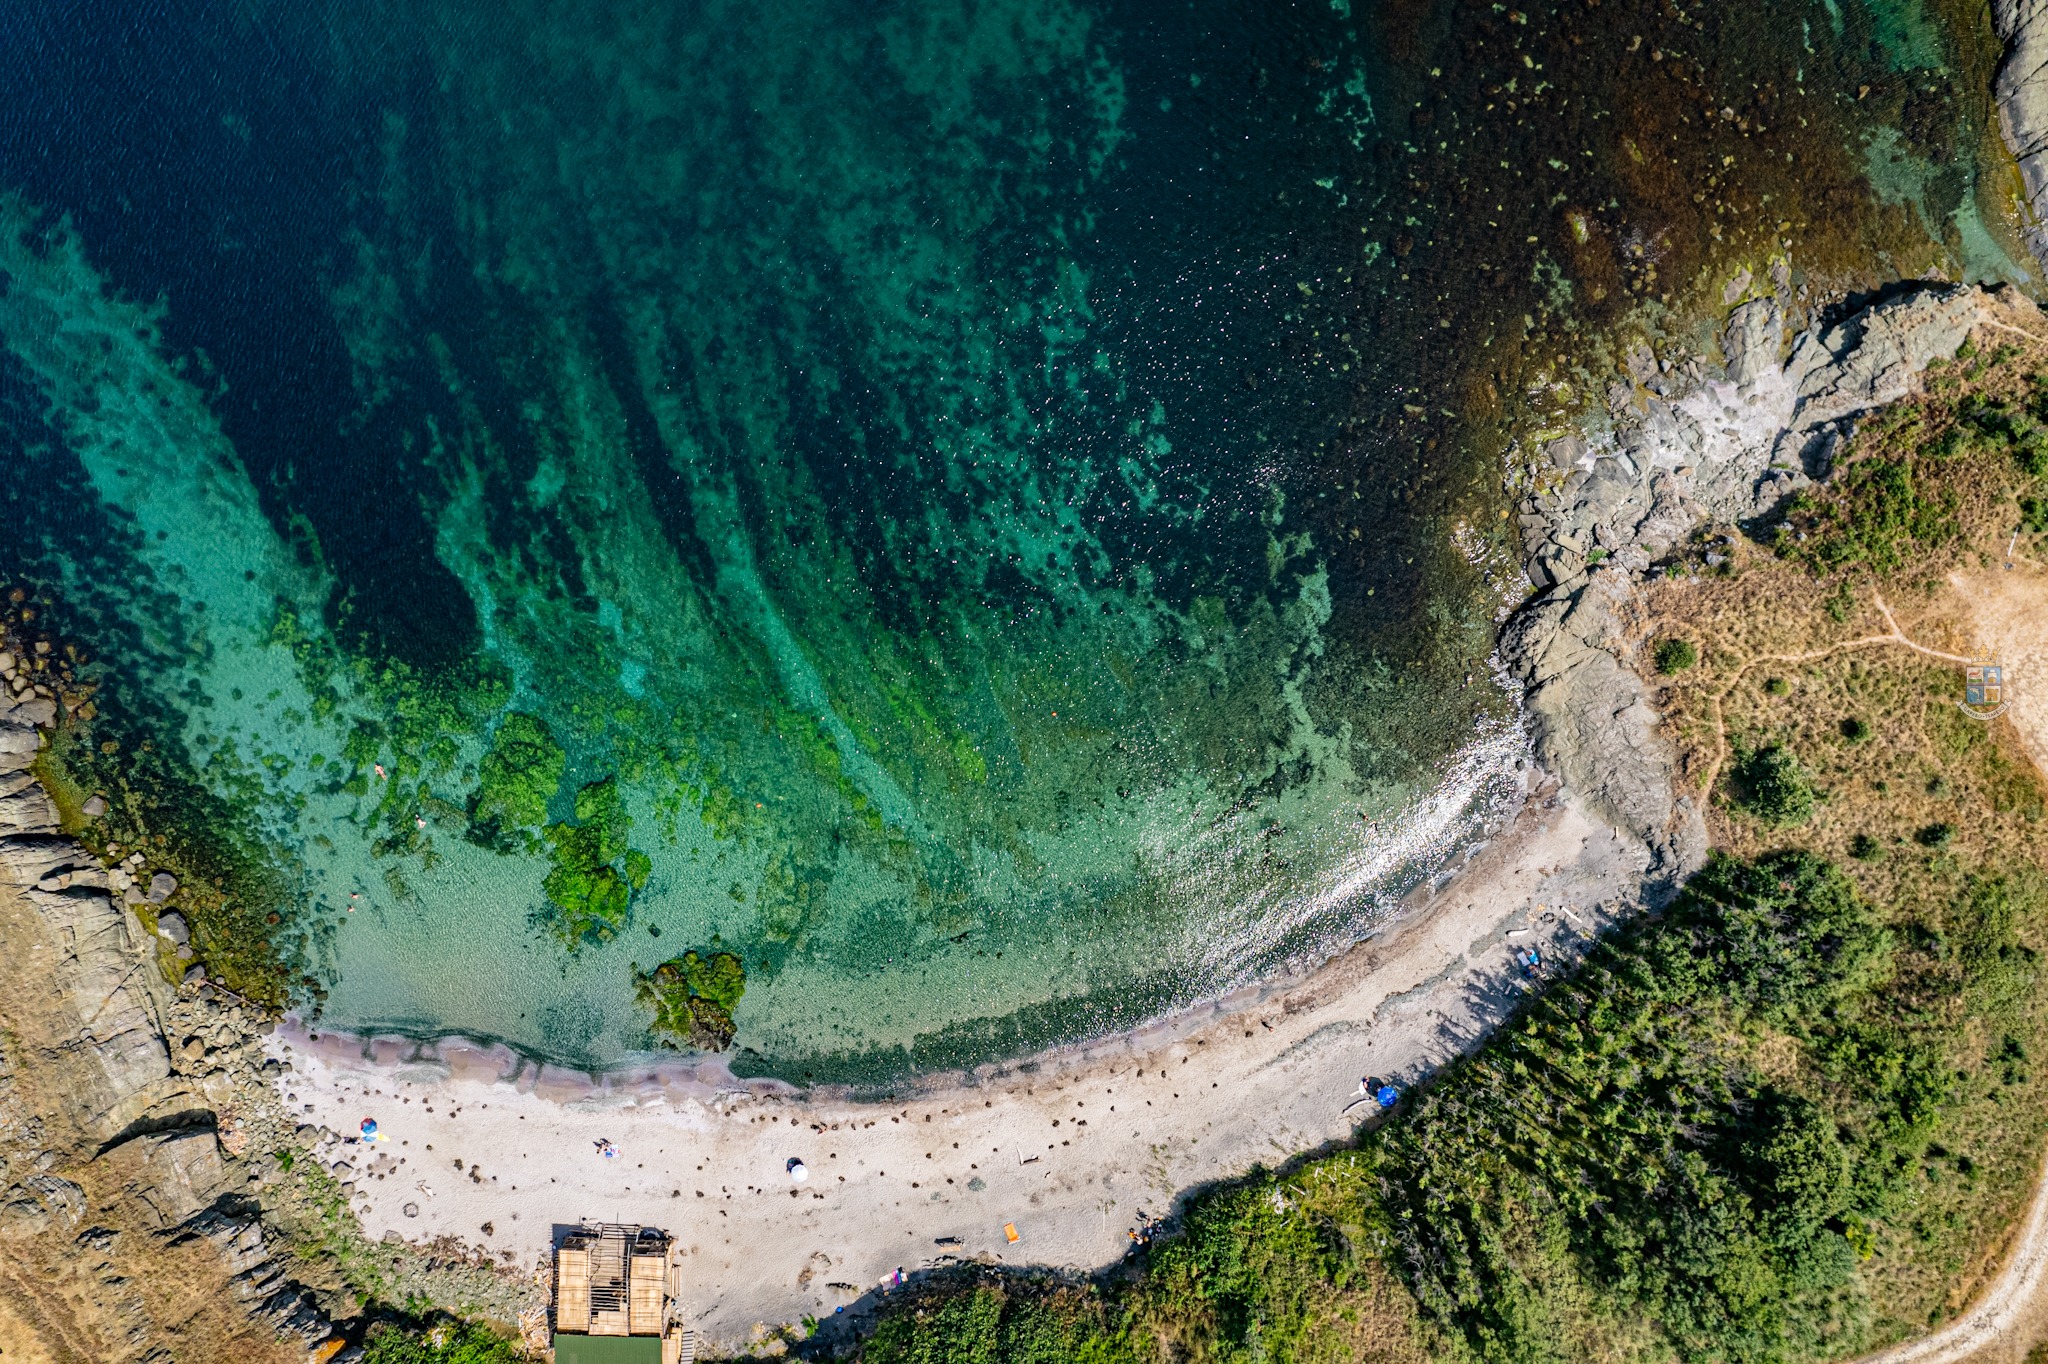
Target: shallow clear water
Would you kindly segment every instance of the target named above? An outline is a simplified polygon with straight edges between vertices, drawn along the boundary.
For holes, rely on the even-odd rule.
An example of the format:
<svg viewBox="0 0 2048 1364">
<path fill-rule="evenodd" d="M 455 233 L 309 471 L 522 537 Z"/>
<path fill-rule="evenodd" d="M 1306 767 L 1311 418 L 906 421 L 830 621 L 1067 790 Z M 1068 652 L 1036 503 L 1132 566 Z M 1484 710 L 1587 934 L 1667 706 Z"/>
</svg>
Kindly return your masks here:
<svg viewBox="0 0 2048 1364">
<path fill-rule="evenodd" d="M 479 1035 L 577 1063 L 614 1063 L 651 1044 L 631 972 L 688 949 L 741 955 L 740 1068 L 827 1079 L 973 1061 L 1120 1025 L 1353 940 L 1479 828 L 1516 780 L 1513 707 L 1486 669 L 1506 563 L 1496 447 L 1477 437 L 1501 396 L 1608 297 L 1602 270 L 1555 244 L 1561 199 L 1514 184 L 1491 210 L 1466 177 L 1504 145 L 1486 119 L 1538 66 L 1489 65 L 1524 39 L 1498 15 L 1220 4 L 561 4 L 17 9 L 0 34 L 32 59 L 0 99 L 0 405 L 22 533 L 0 562 L 105 669 L 99 717 L 70 737 L 85 773 L 164 776 L 115 816 L 229 825 L 280 921 L 271 931 L 329 1025 Z M 574 825 L 578 789 L 611 777 L 624 798 L 630 907 L 614 934 L 566 935 L 543 825 Z M 1898 221 L 1974 260 L 1994 254 L 1967 175 L 1950 186 L 1915 135 L 1884 162 Z M 491 816 L 484 757 L 510 714 L 537 717 L 564 752 L 542 814 L 519 828 Z M 1942 59 L 1919 8 L 1919 26 L 1857 23 L 1820 86 Z M 1719 41 L 1775 62 L 1781 29 Z M 1639 217 L 1664 189 L 1641 183 L 1608 197 Z M 1608 145 L 1575 175 L 1627 163 Z M 1839 137 L 1843 165 L 1877 157 Z"/>
</svg>

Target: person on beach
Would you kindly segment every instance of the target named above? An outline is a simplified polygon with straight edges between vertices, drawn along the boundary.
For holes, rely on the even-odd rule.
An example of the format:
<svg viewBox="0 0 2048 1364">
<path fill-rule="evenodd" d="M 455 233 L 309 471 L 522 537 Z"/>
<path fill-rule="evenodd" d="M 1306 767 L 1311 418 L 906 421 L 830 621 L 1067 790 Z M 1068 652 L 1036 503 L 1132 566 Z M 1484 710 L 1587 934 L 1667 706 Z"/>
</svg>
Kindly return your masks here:
<svg viewBox="0 0 2048 1364">
<path fill-rule="evenodd" d="M 602 1158 L 611 1159 L 616 1159 L 619 1154 L 618 1149 L 607 1139 L 599 1139 L 593 1143 L 598 1153 Z"/>
</svg>

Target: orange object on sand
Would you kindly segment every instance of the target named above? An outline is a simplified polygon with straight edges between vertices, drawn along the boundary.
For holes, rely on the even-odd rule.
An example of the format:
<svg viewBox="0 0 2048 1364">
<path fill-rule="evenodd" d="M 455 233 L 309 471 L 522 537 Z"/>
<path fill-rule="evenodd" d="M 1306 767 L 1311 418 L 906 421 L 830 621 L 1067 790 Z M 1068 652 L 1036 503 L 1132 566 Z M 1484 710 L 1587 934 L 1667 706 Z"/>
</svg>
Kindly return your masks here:
<svg viewBox="0 0 2048 1364">
<path fill-rule="evenodd" d="M 1007 1239 L 1011 1243 L 1015 1243 L 1019 1241 L 1020 1235 L 1013 1223 L 1006 1223 L 1004 1229 Z"/>
</svg>

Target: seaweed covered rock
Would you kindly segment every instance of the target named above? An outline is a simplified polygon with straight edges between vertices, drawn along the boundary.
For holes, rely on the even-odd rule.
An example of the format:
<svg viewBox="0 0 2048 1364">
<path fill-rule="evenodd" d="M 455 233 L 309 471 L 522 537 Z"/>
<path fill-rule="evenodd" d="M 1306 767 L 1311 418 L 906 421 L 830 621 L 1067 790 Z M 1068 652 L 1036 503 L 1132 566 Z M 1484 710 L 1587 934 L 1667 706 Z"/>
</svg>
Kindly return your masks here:
<svg viewBox="0 0 2048 1364">
<path fill-rule="evenodd" d="M 654 1010 L 650 1031 L 662 1046 L 722 1051 L 731 1043 L 737 1029 L 731 1014 L 745 991 L 744 963 L 733 953 L 719 952 L 703 956 L 692 950 L 645 973 L 634 965 L 635 990 L 640 1002 Z"/>
<path fill-rule="evenodd" d="M 544 832 L 553 863 L 543 887 L 556 913 L 555 932 L 572 947 L 586 941 L 606 941 L 626 925 L 633 891 L 645 884 L 650 867 L 647 857 L 626 845 L 630 823 L 614 778 L 608 777 L 580 788 L 575 799 L 576 822 L 551 824 Z"/>
<path fill-rule="evenodd" d="M 473 829 L 488 842 L 519 831 L 536 830 L 546 823 L 548 802 L 554 794 L 566 769 L 566 753 L 543 720 L 521 711 L 506 715 L 479 767 L 478 785 L 470 803 Z"/>
</svg>

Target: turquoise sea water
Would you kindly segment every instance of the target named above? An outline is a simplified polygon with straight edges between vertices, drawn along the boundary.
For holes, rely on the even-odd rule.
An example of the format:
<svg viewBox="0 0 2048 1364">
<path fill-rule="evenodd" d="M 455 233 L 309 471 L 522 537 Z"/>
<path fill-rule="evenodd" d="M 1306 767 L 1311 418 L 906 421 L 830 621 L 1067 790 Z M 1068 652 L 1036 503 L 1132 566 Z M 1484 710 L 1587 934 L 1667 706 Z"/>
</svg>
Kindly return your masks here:
<svg viewBox="0 0 2048 1364">
<path fill-rule="evenodd" d="M 733 951 L 747 964 L 738 1067 L 823 1080 L 978 1060 L 1121 1025 L 1356 939 L 1404 889 L 1477 834 L 1513 784 L 1520 737 L 1487 661 L 1507 579 L 1497 452 L 1461 434 L 1477 347 L 1571 331 L 1573 268 L 1519 238 L 1564 201 L 1516 186 L 1495 209 L 1418 164 L 1480 166 L 1485 92 L 1540 78 L 1473 69 L 1453 100 L 1475 123 L 1433 151 L 1443 61 L 1509 20 L 1305 5 L 986 4 L 576 4 L 25 7 L 0 23 L 22 73 L 0 97 L 0 419 L 20 534 L 0 563 L 105 673 L 85 751 L 107 772 L 140 755 L 274 867 L 275 935 L 329 1026 L 482 1036 L 578 1064 L 616 1064 L 651 1045 L 631 972 L 688 949 Z M 609 853 L 616 923 L 566 933 L 557 830 L 588 824 L 607 779 L 630 821 Z M 513 715 L 534 717 L 562 750 L 524 823 L 493 802 L 486 758 Z M 1910 138 L 1890 148 L 1899 198 L 1939 242 L 1974 204 Z M 1932 67 L 1874 42 L 1830 71 Z"/>
</svg>

